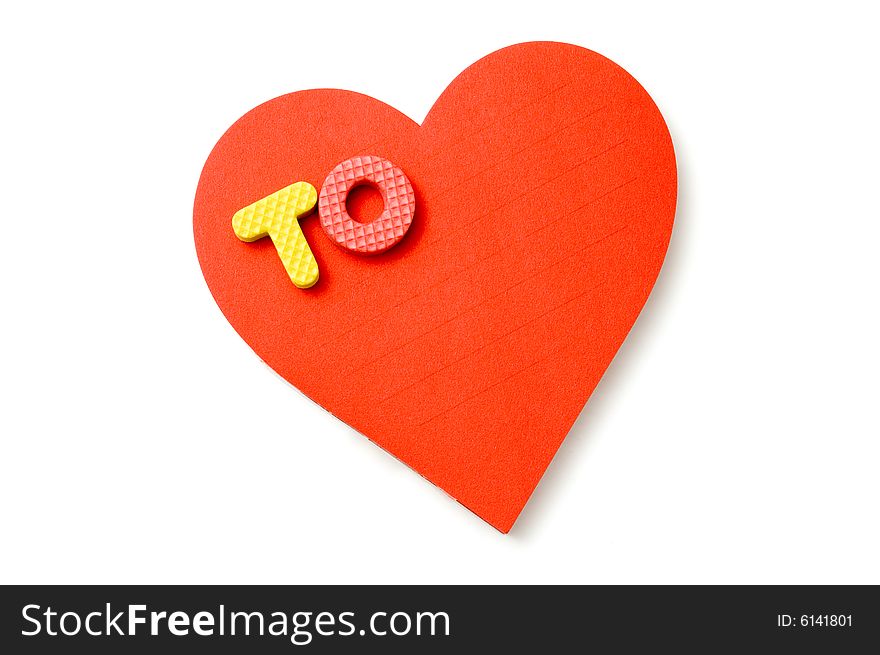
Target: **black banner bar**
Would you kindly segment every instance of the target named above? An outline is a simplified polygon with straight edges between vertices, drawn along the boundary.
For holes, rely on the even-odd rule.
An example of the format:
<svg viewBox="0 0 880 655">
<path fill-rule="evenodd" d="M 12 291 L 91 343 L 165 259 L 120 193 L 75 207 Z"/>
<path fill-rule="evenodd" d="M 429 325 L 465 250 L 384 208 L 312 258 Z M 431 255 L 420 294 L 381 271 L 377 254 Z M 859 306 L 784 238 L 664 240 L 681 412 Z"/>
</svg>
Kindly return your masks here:
<svg viewBox="0 0 880 655">
<path fill-rule="evenodd" d="M 880 645 L 880 604 L 876 587 L 545 587 L 376 586 L 372 587 L 136 586 L 26 586 L 2 588 L 0 653 L 128 653 L 135 652 L 342 653 L 351 652 L 420 653 L 466 652 L 489 645 L 493 652 L 581 652 L 598 646 L 628 651 L 653 646 L 678 652 L 713 652 L 721 646 L 751 652 L 865 652 Z"/>
</svg>

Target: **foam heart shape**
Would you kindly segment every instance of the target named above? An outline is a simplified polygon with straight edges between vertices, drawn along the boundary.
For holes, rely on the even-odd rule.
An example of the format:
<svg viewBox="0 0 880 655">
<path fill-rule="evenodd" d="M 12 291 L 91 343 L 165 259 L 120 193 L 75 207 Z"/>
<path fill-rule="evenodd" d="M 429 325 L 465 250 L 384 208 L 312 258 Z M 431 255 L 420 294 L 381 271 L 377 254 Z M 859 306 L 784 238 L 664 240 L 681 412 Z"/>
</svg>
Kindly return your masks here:
<svg viewBox="0 0 880 655">
<path fill-rule="evenodd" d="M 194 233 L 199 261 L 211 292 L 230 323 L 264 361 L 306 395 L 423 475 L 498 529 L 507 533 L 639 314 L 658 275 L 671 234 L 676 200 L 676 166 L 671 138 L 657 107 L 636 80 L 610 60 L 577 46 L 545 42 L 514 45 L 482 58 L 457 77 L 439 98 L 421 125 L 374 98 L 343 90 L 306 90 L 276 98 L 248 112 L 223 135 L 205 163 L 194 204 Z M 319 283 L 306 291 L 292 285 L 269 239 L 245 244 L 234 235 L 230 220 L 237 210 L 299 180 L 319 186 L 333 166 L 357 154 L 384 157 L 404 170 L 415 190 L 417 211 L 408 234 L 393 250 L 365 258 L 340 249 L 323 234 L 317 216 L 302 220 L 302 228 L 320 266 Z M 260 399 L 236 389 L 235 400 L 244 411 L 260 411 Z"/>
</svg>

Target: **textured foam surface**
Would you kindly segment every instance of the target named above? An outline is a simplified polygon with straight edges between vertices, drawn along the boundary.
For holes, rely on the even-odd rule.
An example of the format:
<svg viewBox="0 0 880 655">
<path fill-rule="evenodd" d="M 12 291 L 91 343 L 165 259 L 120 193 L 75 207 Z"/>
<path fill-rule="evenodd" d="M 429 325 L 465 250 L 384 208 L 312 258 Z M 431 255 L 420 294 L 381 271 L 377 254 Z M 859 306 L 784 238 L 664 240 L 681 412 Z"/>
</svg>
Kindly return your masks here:
<svg viewBox="0 0 880 655">
<path fill-rule="evenodd" d="M 412 186 L 403 171 L 386 159 L 369 155 L 354 157 L 338 164 L 325 179 L 319 197 L 319 212 L 322 226 L 326 234 L 341 247 L 360 254 L 377 254 L 389 249 L 400 241 L 409 229 L 415 210 L 415 197 Z M 346 209 L 346 200 L 349 190 L 363 183 L 372 183 L 383 193 L 384 211 L 374 220 L 368 223 L 361 223 L 351 218 Z"/>
<path fill-rule="evenodd" d="M 311 212 L 316 203 L 317 196 L 316 189 L 308 182 L 297 182 L 265 197 L 235 213 L 232 219 L 233 231 L 242 241 L 251 242 L 267 236 L 271 238 L 285 269 L 294 285 L 300 288 L 309 288 L 317 282 L 319 275 L 318 265 L 299 224 L 299 219 Z"/>
</svg>

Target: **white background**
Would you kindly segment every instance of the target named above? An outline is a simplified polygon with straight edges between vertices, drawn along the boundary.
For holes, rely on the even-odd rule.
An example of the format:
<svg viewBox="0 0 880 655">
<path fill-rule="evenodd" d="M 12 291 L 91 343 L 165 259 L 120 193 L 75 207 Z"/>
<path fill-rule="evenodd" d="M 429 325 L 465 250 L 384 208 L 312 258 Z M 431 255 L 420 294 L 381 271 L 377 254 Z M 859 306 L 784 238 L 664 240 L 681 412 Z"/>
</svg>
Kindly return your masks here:
<svg viewBox="0 0 880 655">
<path fill-rule="evenodd" d="M 0 582 L 238 583 L 427 582 L 880 582 L 878 336 L 880 131 L 878 17 L 870 5 L 739 3 L 723 11 L 700 4 L 541 2 L 521 4 L 374 2 L 190 4 L 3 6 L 1 18 L 0 209 L 2 216 L 0 360 Z M 266 368 L 225 321 L 201 277 L 191 233 L 192 202 L 202 163 L 224 130 L 251 107 L 287 91 L 334 86 L 369 93 L 420 121 L 444 87 L 468 64 L 506 44 L 543 39 L 576 43 L 604 54 L 628 69 L 652 94 L 672 130 L 680 173 L 679 207 L 671 247 L 657 286 L 638 322 L 511 533 L 505 537 L 303 396 Z"/>
</svg>

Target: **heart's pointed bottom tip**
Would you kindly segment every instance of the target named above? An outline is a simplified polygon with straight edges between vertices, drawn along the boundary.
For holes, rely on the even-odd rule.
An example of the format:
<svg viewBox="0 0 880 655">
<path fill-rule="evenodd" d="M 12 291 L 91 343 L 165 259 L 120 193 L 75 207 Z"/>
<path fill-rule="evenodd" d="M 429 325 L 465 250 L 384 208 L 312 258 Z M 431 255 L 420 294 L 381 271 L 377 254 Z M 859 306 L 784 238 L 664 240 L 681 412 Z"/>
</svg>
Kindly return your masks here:
<svg viewBox="0 0 880 655">
<path fill-rule="evenodd" d="M 475 513 L 477 517 L 495 529 L 502 534 L 509 534 L 515 524 L 519 514 L 511 518 L 507 517 L 500 518 L 498 517 L 490 517 Z"/>
</svg>

